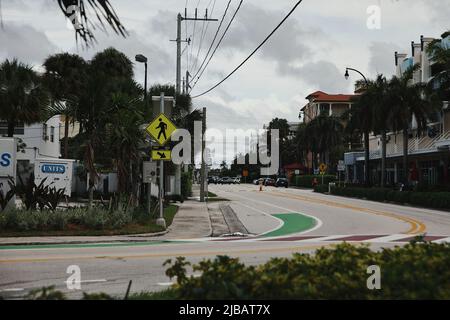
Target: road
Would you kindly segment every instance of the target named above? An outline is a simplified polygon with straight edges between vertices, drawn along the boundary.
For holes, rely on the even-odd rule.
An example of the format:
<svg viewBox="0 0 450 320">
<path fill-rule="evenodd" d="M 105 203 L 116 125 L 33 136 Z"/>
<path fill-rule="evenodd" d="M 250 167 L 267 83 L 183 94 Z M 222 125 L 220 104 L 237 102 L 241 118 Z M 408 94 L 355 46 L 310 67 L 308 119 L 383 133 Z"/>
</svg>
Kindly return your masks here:
<svg viewBox="0 0 450 320">
<path fill-rule="evenodd" d="M 163 290 L 171 284 L 169 277 L 165 276 L 163 264 L 167 259 L 183 256 L 194 263 L 206 258 L 212 258 L 217 255 L 227 255 L 241 258 L 246 264 L 260 264 L 273 257 L 286 257 L 295 252 L 313 252 L 318 248 L 345 241 L 357 243 L 367 242 L 374 250 L 403 244 L 419 234 L 427 233 L 427 240 L 439 242 L 450 241 L 450 213 L 446 212 L 316 194 L 307 190 L 266 188 L 261 193 L 256 185 L 238 185 L 218 186 L 212 185 L 209 189 L 220 196 L 232 200 L 228 203 L 249 232 L 255 236 L 245 238 L 219 239 L 204 238 L 185 241 L 170 241 L 170 233 L 166 236 L 149 243 L 112 244 L 108 245 L 102 244 L 86 246 L 66 245 L 51 247 L 0 248 L 0 296 L 12 298 L 22 296 L 31 289 L 52 285 L 63 291 L 71 298 L 79 298 L 82 292 L 104 292 L 119 296 L 124 295 L 129 280 L 133 281 L 131 292 Z M 72 265 L 80 266 L 81 273 L 81 290 L 68 290 L 65 282 L 69 276 L 66 269 Z"/>
</svg>

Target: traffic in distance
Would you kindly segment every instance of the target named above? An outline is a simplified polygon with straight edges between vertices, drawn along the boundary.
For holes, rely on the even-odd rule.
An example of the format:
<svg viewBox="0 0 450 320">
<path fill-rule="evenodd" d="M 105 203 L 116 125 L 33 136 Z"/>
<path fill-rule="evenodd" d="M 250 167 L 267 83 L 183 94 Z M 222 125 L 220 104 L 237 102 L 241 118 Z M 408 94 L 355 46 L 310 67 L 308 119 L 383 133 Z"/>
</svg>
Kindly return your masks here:
<svg viewBox="0 0 450 320">
<path fill-rule="evenodd" d="M 288 179 L 284 177 L 280 177 L 276 179 L 265 177 L 261 177 L 261 178 L 253 180 L 252 184 L 257 185 L 280 187 L 288 188 L 289 184 Z M 223 185 L 240 184 L 241 182 L 241 178 L 239 177 L 226 177 L 210 176 L 207 180 L 208 184 L 216 184 Z"/>
</svg>

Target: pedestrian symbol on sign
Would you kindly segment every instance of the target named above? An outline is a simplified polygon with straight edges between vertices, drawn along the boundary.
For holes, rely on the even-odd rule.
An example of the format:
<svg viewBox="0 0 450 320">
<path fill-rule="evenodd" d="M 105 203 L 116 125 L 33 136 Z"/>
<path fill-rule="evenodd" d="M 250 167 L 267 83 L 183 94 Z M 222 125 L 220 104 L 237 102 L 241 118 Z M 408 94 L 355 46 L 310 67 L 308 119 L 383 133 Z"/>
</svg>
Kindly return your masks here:
<svg viewBox="0 0 450 320">
<path fill-rule="evenodd" d="M 159 121 L 159 125 L 156 128 L 160 130 L 158 136 L 158 140 L 160 139 L 161 135 L 164 135 L 164 139 L 167 140 L 167 138 L 166 131 L 168 126 L 160 117 Z"/>
</svg>

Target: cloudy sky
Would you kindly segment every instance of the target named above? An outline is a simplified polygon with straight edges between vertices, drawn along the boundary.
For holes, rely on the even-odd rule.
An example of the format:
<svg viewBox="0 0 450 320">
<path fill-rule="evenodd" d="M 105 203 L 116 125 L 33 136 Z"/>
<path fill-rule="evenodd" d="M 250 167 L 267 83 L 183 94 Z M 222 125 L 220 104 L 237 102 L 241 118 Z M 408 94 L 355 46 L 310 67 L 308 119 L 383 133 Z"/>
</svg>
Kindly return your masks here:
<svg viewBox="0 0 450 320">
<path fill-rule="evenodd" d="M 351 93 L 358 76 L 354 73 L 348 82 L 343 77 L 346 66 L 357 68 L 369 77 L 375 77 L 377 73 L 392 75 L 394 68 L 393 51 L 410 53 L 410 41 L 419 41 L 421 35 L 428 37 L 437 37 L 450 28 L 450 9 L 449 0 L 304 0 L 297 10 L 267 44 L 237 73 L 217 89 L 207 95 L 195 100 L 195 107 L 208 107 L 208 127 L 222 129 L 258 129 L 275 117 L 285 118 L 291 121 L 298 121 L 299 110 L 306 102 L 304 98 L 313 91 L 320 90 L 331 93 Z M 175 83 L 176 45 L 168 40 L 176 39 L 176 16 L 178 12 L 183 12 L 187 2 L 188 13 L 192 15 L 196 6 L 201 13 L 209 6 L 210 15 L 220 19 L 229 0 L 110 0 L 130 34 L 126 39 L 111 33 L 95 32 L 99 44 L 89 51 L 77 48 L 73 32 L 59 10 L 56 0 L 1 0 L 3 27 L 0 31 L 0 60 L 15 57 L 38 68 L 45 57 L 51 54 L 66 51 L 79 54 L 88 59 L 106 47 L 113 46 L 124 52 L 133 60 L 136 53 L 142 53 L 149 58 L 149 83 Z M 194 95 L 203 92 L 222 79 L 250 53 L 282 19 L 297 1 L 292 0 L 263 1 L 259 0 L 244 0 L 242 6 L 215 56 L 193 91 Z M 188 67 L 193 74 L 203 60 L 219 22 L 205 23 L 183 23 L 182 34 L 193 39 L 192 45 L 183 52 L 183 74 Z M 381 29 L 371 29 L 367 27 L 368 14 L 367 8 L 374 5 L 381 7 Z M 226 25 L 239 3 L 239 0 L 233 0 L 225 20 Z M 143 67 L 135 65 L 136 80 L 143 82 Z M 205 36 L 201 42 L 202 30 Z"/>
</svg>

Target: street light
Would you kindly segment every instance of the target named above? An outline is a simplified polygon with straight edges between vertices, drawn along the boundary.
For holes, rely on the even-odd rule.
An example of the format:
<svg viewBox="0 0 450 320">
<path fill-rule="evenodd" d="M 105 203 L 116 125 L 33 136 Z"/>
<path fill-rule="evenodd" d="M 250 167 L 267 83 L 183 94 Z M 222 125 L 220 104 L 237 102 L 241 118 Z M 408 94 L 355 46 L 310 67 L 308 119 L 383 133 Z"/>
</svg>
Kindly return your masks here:
<svg viewBox="0 0 450 320">
<path fill-rule="evenodd" d="M 144 63 L 145 65 L 145 73 L 144 90 L 144 101 L 146 108 L 147 106 L 147 64 L 148 60 L 145 56 L 141 54 L 137 54 L 135 57 L 135 60 L 140 63 Z"/>
<path fill-rule="evenodd" d="M 345 74 L 344 76 L 347 81 L 349 78 L 349 70 L 352 71 L 359 73 L 363 78 L 366 84 L 367 85 L 368 85 L 368 81 L 366 77 L 365 77 L 363 73 L 355 69 L 347 67 L 346 70 Z"/>
<path fill-rule="evenodd" d="M 147 99 L 147 64 L 148 60 L 145 56 L 141 54 L 137 54 L 135 57 L 135 60 L 140 63 L 144 63 L 145 65 L 145 72 L 144 91 L 144 102 L 145 108 L 146 110 L 148 106 Z M 150 182 L 147 186 L 147 210 L 149 215 L 151 215 L 151 184 Z"/>
</svg>

